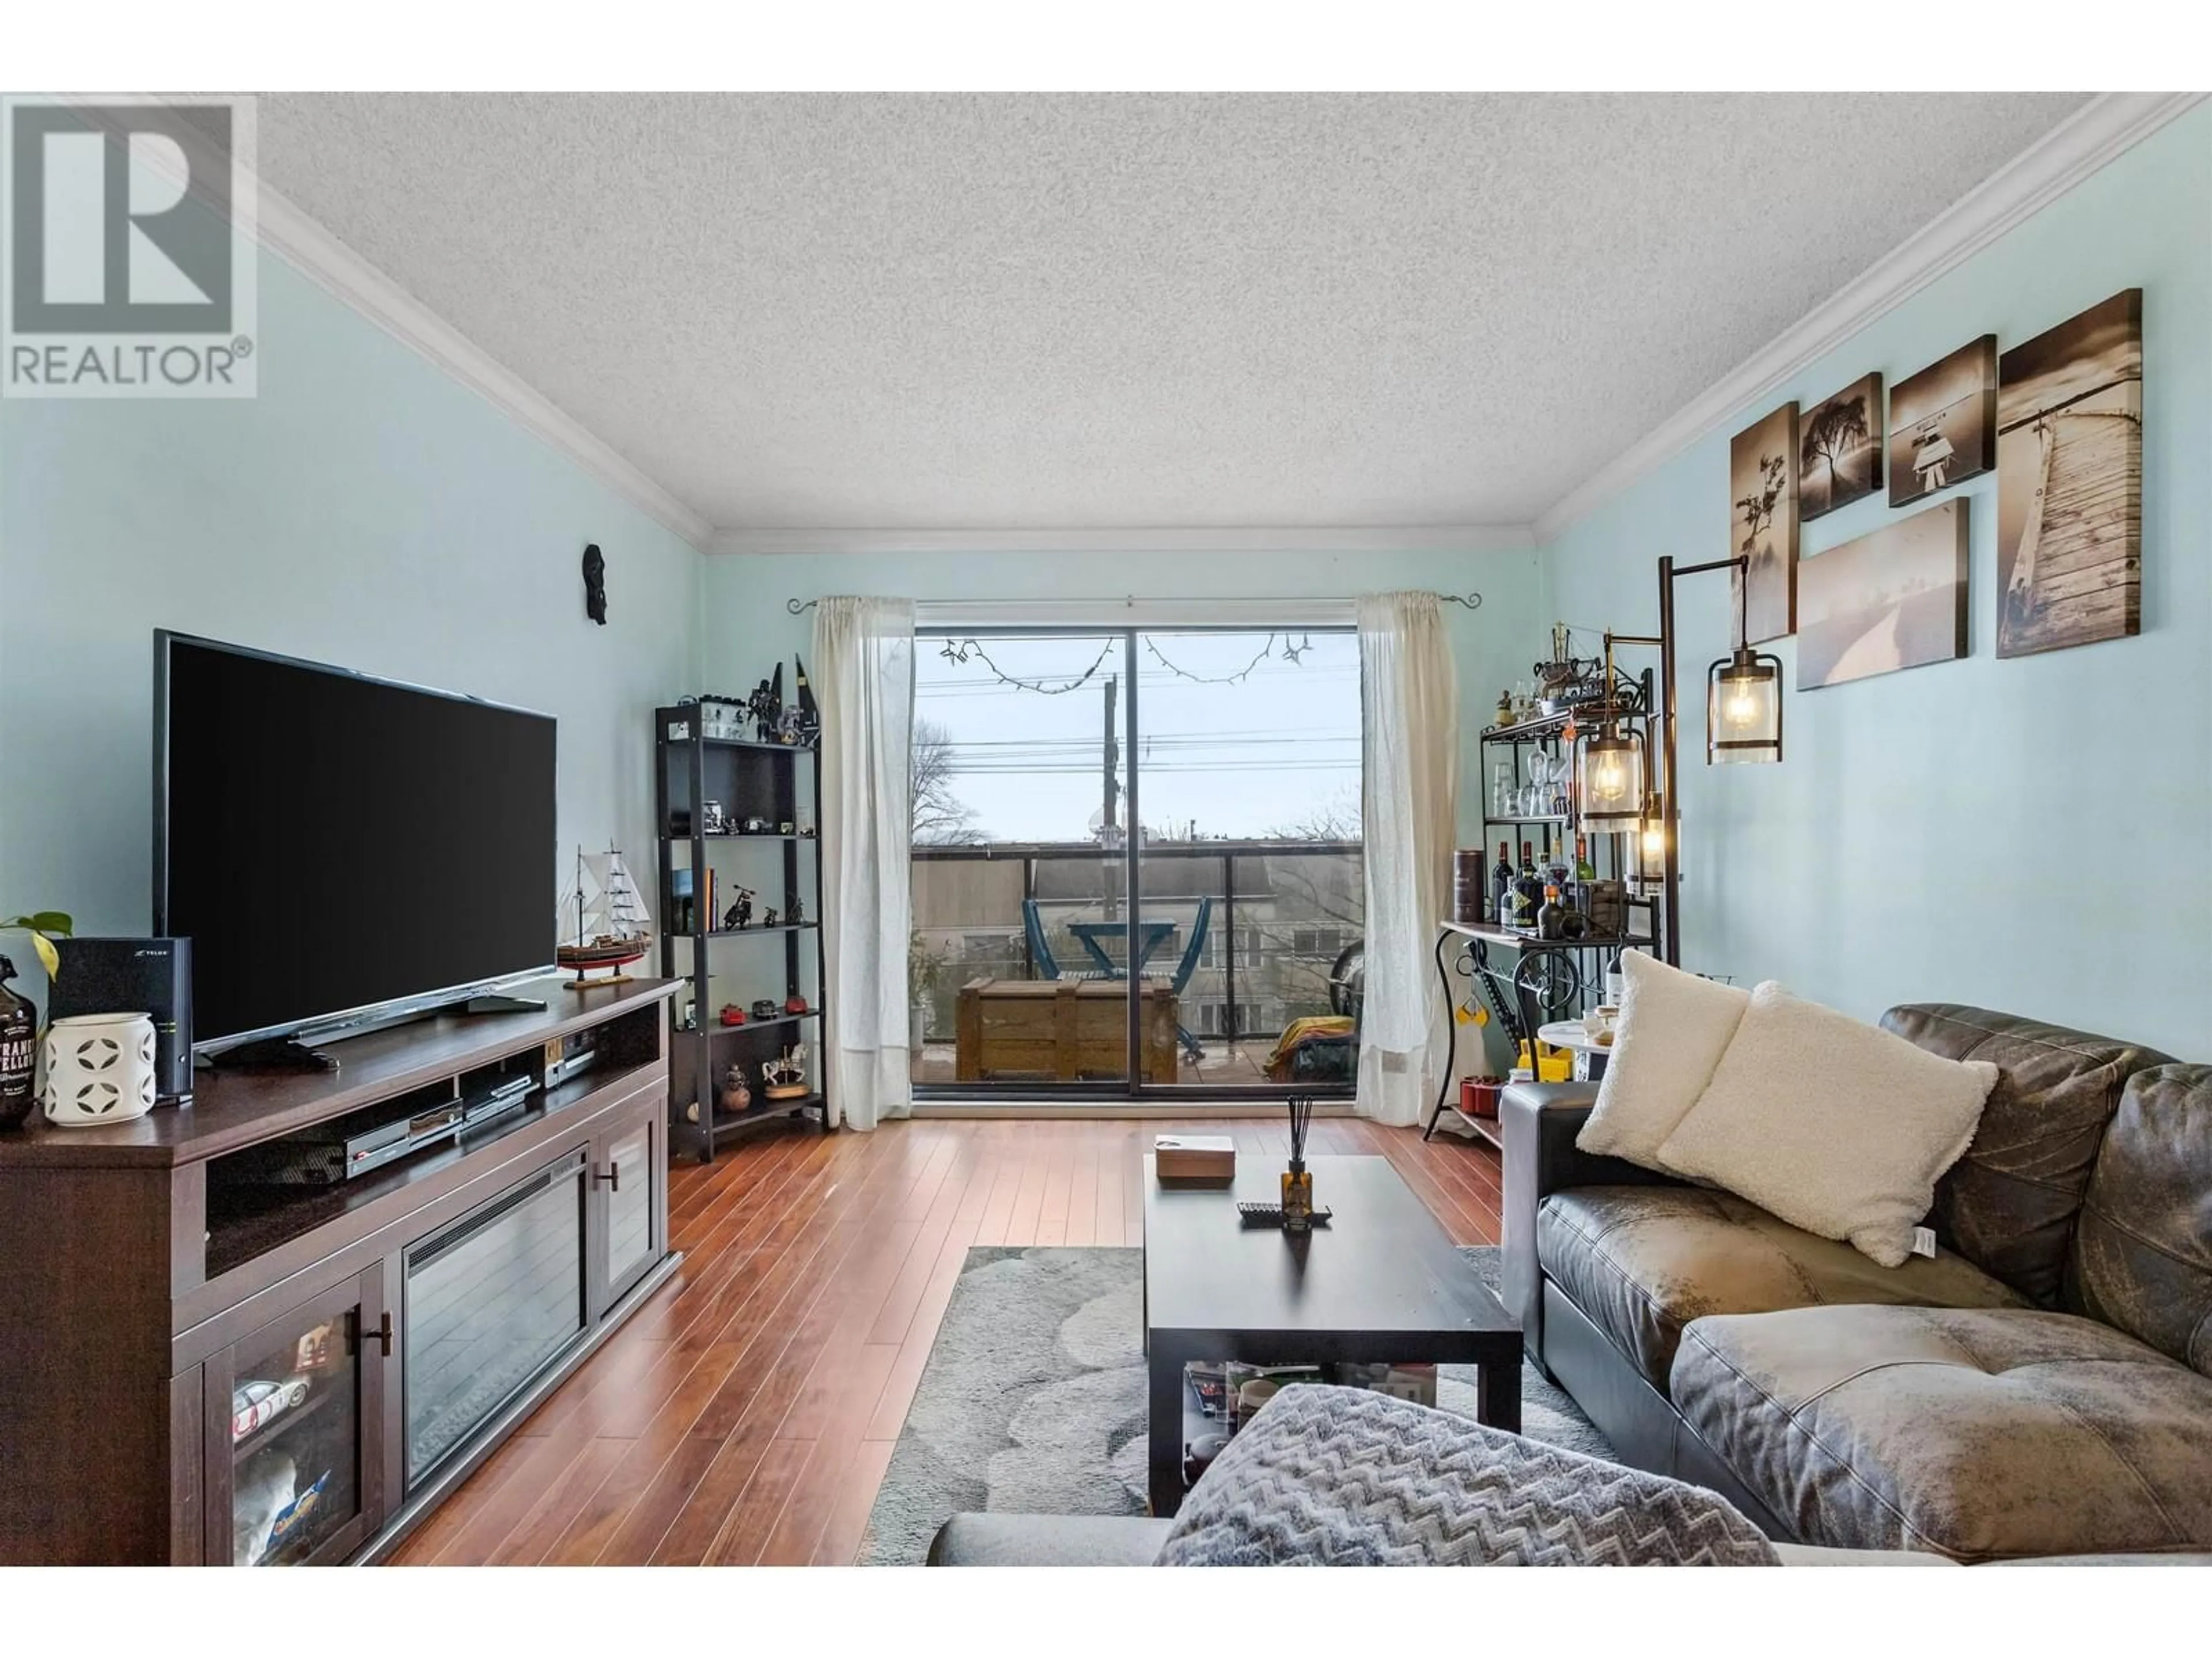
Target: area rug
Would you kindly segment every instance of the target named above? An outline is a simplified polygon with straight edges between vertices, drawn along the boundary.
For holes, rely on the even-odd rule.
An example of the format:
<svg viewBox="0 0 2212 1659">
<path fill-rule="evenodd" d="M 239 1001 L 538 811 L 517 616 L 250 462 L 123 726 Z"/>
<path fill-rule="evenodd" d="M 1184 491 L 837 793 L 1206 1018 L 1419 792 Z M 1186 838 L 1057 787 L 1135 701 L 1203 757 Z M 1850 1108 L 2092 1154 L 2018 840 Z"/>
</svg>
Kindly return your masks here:
<svg viewBox="0 0 2212 1659">
<path fill-rule="evenodd" d="M 977 1247 L 969 1249 L 872 1510 L 859 1559 L 868 1565 L 919 1565 L 941 1522 L 957 1511 L 1140 1516 L 1146 1512 L 1146 1380 L 1142 1352 L 1142 1249 L 1128 1248 Z M 1567 1396 L 1525 1364 L 1522 1370 L 1523 1433 L 1588 1455 L 1611 1457 L 1612 1446 Z M 1474 1417 L 1477 1391 L 1473 1367 L 1445 1366 L 1439 1374 L 1438 1406 Z M 1495 1247 L 1465 1247 L 1464 1253 L 1494 1290 L 1499 1255 Z"/>
</svg>

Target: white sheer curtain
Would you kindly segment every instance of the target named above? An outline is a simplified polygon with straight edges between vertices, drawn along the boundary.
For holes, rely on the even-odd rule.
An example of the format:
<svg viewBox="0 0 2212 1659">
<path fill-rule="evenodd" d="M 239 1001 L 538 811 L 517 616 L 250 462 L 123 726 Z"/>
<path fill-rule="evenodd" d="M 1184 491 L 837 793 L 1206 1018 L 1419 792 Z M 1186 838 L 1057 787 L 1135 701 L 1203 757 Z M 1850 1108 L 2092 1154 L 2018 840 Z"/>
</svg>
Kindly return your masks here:
<svg viewBox="0 0 2212 1659">
<path fill-rule="evenodd" d="M 905 600 L 846 597 L 820 599 L 814 627 L 815 674 L 822 724 L 823 795 L 819 830 L 823 895 L 823 933 L 827 1003 L 824 1026 L 830 1121 L 871 1131 L 881 1119 L 907 1115 L 911 1101 L 908 951 L 911 930 L 909 775 L 915 671 L 913 602 Z"/>
<path fill-rule="evenodd" d="M 1407 592 L 1364 596 L 1357 602 L 1363 698 L 1365 899 L 1365 987 L 1358 1073 L 1357 1109 L 1387 1125 L 1419 1122 L 1450 1060 L 1444 1000 L 1433 969 L 1434 929 L 1447 912 L 1449 863 L 1455 834 L 1458 702 L 1455 669 L 1437 594 Z"/>
</svg>

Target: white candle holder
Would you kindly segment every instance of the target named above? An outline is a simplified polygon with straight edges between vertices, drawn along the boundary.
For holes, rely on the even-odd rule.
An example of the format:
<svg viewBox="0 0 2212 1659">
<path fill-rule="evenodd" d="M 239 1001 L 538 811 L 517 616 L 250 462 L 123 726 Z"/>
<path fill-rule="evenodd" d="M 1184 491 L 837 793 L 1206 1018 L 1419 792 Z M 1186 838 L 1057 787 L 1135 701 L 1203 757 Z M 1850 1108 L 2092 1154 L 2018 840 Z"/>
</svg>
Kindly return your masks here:
<svg viewBox="0 0 2212 1659">
<path fill-rule="evenodd" d="M 131 1121 L 148 1114 L 155 1101 L 155 1027 L 149 1016 L 142 1012 L 63 1018 L 53 1022 L 45 1037 L 41 1101 L 49 1121 L 62 1127 L 82 1127 Z"/>
</svg>

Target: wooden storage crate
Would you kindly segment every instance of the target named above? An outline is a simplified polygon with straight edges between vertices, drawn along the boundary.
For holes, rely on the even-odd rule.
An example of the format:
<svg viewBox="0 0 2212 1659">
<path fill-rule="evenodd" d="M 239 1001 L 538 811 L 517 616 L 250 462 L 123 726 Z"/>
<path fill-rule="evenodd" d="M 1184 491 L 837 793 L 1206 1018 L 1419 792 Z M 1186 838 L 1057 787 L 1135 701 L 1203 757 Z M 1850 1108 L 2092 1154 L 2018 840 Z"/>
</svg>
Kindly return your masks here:
<svg viewBox="0 0 2212 1659">
<path fill-rule="evenodd" d="M 1059 1081 L 1123 1079 L 1126 1074 L 1127 980 L 1022 981 L 978 977 L 961 988 L 957 1014 L 957 1079 L 964 1082 L 1020 1078 Z M 1177 999 L 1168 984 L 1146 982 L 1139 984 L 1143 1081 L 1172 1084 L 1178 1080 Z"/>
</svg>

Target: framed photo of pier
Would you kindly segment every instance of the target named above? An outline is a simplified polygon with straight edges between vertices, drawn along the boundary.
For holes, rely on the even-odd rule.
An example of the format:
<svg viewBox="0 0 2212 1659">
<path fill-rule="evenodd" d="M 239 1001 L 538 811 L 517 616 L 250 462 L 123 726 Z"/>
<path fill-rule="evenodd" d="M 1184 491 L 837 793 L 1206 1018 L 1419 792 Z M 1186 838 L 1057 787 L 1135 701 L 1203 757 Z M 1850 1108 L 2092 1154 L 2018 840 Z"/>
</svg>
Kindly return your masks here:
<svg viewBox="0 0 2212 1659">
<path fill-rule="evenodd" d="M 1882 378 L 1879 373 L 1869 374 L 1805 412 L 1800 418 L 1799 502 L 1801 520 L 1808 521 L 1875 492 L 1881 486 L 1883 468 Z"/>
<path fill-rule="evenodd" d="M 1888 523 L 1863 537 L 1802 561 L 1799 569 L 1798 688 L 1805 691 L 1879 674 L 1963 658 L 1968 653 L 1968 501 L 1956 498 Z"/>
<path fill-rule="evenodd" d="M 2140 632 L 2142 348 L 2140 290 L 2130 289 L 2003 354 L 2000 363 L 1998 404 L 1997 656 L 2014 657 L 2134 635 Z"/>
<path fill-rule="evenodd" d="M 1788 403 L 1734 437 L 1730 449 L 1731 532 L 1729 556 L 1747 557 L 1747 570 L 1734 574 L 1734 581 L 1746 587 L 1741 601 L 1747 644 L 1760 644 L 1796 631 L 1796 570 L 1799 546 L 1798 489 L 1799 433 L 1797 404 Z"/>
<path fill-rule="evenodd" d="M 1888 452 L 1890 507 L 1901 508 L 1919 503 L 1949 486 L 1986 473 L 1996 465 L 1997 337 L 1988 333 L 1893 386 L 1890 397 Z"/>
</svg>

